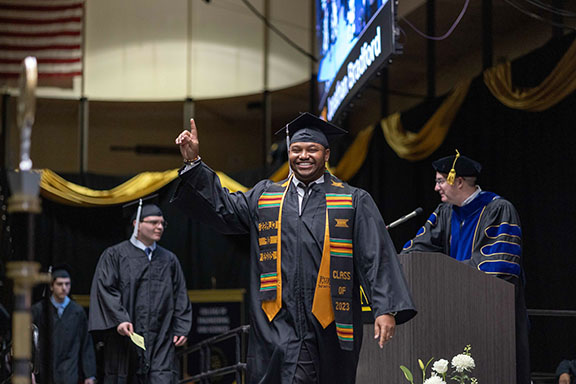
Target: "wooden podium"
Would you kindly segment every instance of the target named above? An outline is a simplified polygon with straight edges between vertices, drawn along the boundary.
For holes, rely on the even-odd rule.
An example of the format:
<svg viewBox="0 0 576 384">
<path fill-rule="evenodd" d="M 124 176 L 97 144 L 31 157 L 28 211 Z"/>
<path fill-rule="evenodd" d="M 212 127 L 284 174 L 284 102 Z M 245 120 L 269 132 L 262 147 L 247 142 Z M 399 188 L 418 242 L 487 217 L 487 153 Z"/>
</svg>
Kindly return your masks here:
<svg viewBox="0 0 576 384">
<path fill-rule="evenodd" d="M 502 383 L 511 384 L 516 382 L 514 288 L 512 284 L 484 273 L 442 254 L 414 252 L 399 257 L 418 312 L 415 318 L 405 324 L 397 326 L 395 337 L 380 350 L 374 338 L 373 324 L 364 324 L 363 342 L 357 374 L 357 383 L 364 384 L 376 383 L 393 384 L 408 383 L 398 366 L 405 365 L 413 372 L 416 383 L 421 383 L 421 373 L 418 363 L 418 358 L 426 362 L 433 357 L 435 361 L 441 358 L 451 361 L 452 357 L 461 352 L 468 343 L 472 346 L 471 354 L 477 364 L 471 375 L 483 383 Z M 430 375 L 431 363 L 426 376 Z"/>
</svg>

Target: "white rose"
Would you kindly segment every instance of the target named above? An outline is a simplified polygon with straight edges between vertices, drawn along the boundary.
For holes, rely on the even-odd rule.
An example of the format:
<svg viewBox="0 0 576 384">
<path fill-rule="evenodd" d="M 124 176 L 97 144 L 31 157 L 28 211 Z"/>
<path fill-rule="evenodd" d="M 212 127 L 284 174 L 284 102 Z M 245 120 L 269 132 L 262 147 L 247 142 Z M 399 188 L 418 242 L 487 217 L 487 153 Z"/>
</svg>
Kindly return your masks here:
<svg viewBox="0 0 576 384">
<path fill-rule="evenodd" d="M 469 371 L 475 368 L 475 363 L 472 357 L 464 354 L 461 354 L 457 355 L 453 358 L 451 363 L 457 372 Z"/>
<path fill-rule="evenodd" d="M 448 361 L 444 359 L 437 360 L 439 361 L 434 362 L 432 369 L 439 374 L 444 374 L 447 372 L 449 363 Z"/>
<path fill-rule="evenodd" d="M 429 378 L 425 380 L 423 384 L 446 384 L 446 382 L 442 380 L 443 379 L 439 376 L 434 375 Z"/>
</svg>

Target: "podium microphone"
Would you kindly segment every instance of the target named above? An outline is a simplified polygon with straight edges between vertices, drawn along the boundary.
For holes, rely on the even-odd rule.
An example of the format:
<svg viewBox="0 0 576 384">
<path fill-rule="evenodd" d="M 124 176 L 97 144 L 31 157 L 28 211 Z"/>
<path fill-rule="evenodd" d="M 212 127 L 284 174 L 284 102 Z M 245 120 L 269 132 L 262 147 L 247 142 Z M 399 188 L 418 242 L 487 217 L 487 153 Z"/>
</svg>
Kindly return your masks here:
<svg viewBox="0 0 576 384">
<path fill-rule="evenodd" d="M 390 229 L 395 227 L 419 215 L 423 212 L 423 208 L 419 207 L 417 209 L 393 222 L 385 227 L 388 229 Z"/>
</svg>

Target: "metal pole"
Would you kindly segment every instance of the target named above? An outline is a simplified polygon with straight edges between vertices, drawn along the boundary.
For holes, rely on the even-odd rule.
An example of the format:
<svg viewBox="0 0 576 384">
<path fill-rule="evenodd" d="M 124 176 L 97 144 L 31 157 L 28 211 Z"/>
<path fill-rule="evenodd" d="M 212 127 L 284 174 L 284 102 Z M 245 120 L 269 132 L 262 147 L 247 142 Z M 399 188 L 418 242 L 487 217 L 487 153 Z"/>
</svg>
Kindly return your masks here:
<svg viewBox="0 0 576 384">
<path fill-rule="evenodd" d="M 381 76 L 380 99 L 380 113 L 382 118 L 388 116 L 389 112 L 389 92 L 388 94 L 389 86 L 389 72 L 388 67 L 384 67 L 381 72 Z"/>
<path fill-rule="evenodd" d="M 482 47 L 483 71 L 493 66 L 493 36 L 492 29 L 493 23 L 492 10 L 493 12 L 492 0 L 482 0 L 482 30 L 483 42 Z"/>
<path fill-rule="evenodd" d="M 8 148 L 9 126 L 9 116 L 8 109 L 10 98 L 10 96 L 8 93 L 2 94 L 2 107 L 1 105 L 2 115 L 0 131 L 0 149 L 3 150 L 4 155 L 0 156 L 0 169 L 6 169 L 9 161 L 7 157 L 8 152 Z"/>
<path fill-rule="evenodd" d="M 312 60 L 310 60 L 310 78 L 309 101 L 309 111 L 315 114 L 319 114 L 317 110 L 318 106 L 317 97 L 317 74 L 316 63 Z M 309 22 L 310 30 L 310 42 L 311 52 L 314 52 L 316 55 L 316 46 L 315 21 L 316 23 L 315 14 L 316 10 L 315 5 L 316 1 L 310 1 L 310 18 Z"/>
<path fill-rule="evenodd" d="M 192 81 L 192 36 L 193 32 L 192 27 L 192 10 L 193 6 L 192 4 L 192 0 L 188 0 L 187 5 L 187 24 L 186 47 L 186 93 L 187 97 L 186 100 L 192 99 L 192 91 L 191 87 Z M 191 118 L 191 114 L 190 116 L 185 116 L 185 120 Z M 185 127 L 186 129 L 190 127 Z"/>
<path fill-rule="evenodd" d="M 189 97 L 185 99 L 183 109 L 183 129 L 185 130 L 190 129 L 190 119 L 194 117 L 195 115 L 195 103 L 193 99 Z"/>
<path fill-rule="evenodd" d="M 81 97 L 79 101 L 79 149 L 80 147 L 79 156 L 79 162 L 80 164 L 79 169 L 81 177 L 83 178 L 88 170 L 88 154 L 89 132 L 89 100 L 85 97 Z"/>
<path fill-rule="evenodd" d="M 270 150 L 272 142 L 271 123 L 271 95 L 269 89 L 269 61 L 270 39 L 270 32 L 265 22 L 263 25 L 263 101 L 262 105 L 263 107 L 262 111 L 263 123 L 263 162 L 265 167 L 268 167 L 272 161 Z M 266 20 L 270 20 L 270 0 L 264 0 L 264 15 Z"/>
<path fill-rule="evenodd" d="M 434 98 L 436 94 L 436 42 L 431 39 L 427 39 L 427 46 L 427 97 L 430 99 Z M 427 0 L 426 6 L 427 8 L 427 34 L 434 37 L 436 32 L 435 27 L 435 13 L 436 9 L 435 4 L 435 0 Z"/>
</svg>

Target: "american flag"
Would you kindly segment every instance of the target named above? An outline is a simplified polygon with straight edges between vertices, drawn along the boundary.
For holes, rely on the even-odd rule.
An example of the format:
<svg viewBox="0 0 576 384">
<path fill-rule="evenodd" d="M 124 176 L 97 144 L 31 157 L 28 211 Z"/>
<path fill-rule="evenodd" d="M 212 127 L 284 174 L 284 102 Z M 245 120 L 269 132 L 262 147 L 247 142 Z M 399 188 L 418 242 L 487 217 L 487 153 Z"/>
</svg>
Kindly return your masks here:
<svg viewBox="0 0 576 384">
<path fill-rule="evenodd" d="M 39 78 L 72 77 L 82 75 L 82 35 L 84 11 L 84 0 L 0 0 L 0 78 L 16 78 L 20 74 L 22 60 L 27 56 L 37 57 Z"/>
</svg>

